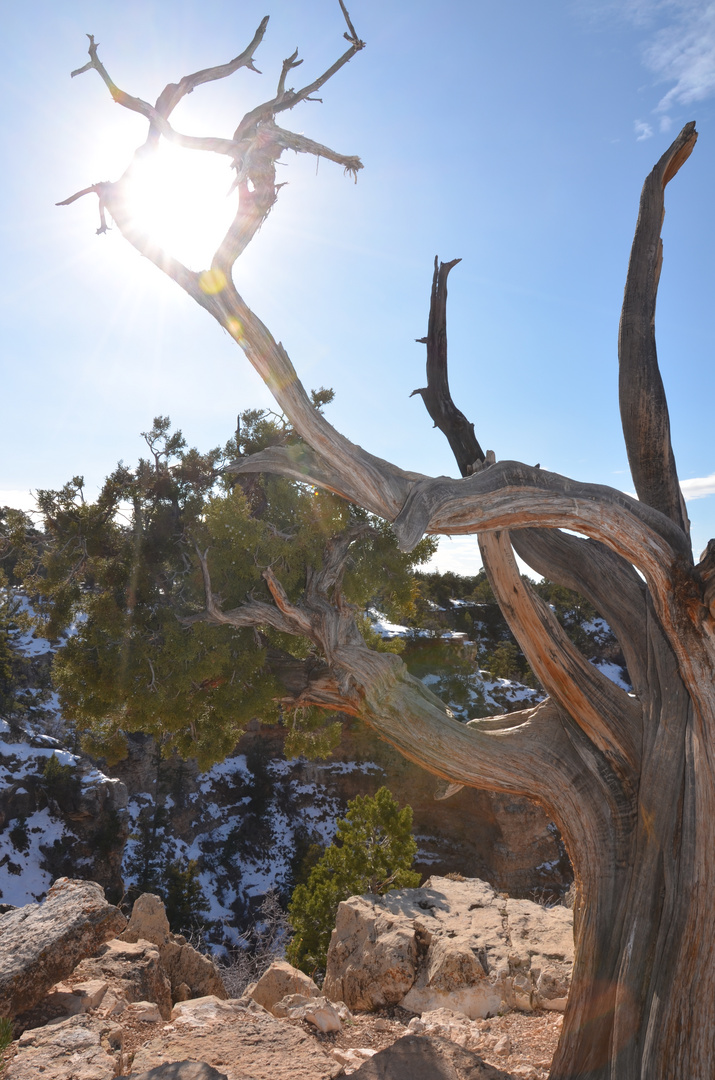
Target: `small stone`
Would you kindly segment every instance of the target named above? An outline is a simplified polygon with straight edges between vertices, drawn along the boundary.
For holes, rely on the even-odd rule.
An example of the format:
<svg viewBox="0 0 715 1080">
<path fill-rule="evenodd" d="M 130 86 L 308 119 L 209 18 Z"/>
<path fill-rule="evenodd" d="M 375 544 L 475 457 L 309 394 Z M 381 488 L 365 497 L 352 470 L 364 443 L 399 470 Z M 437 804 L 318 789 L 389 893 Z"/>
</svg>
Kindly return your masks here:
<svg viewBox="0 0 715 1080">
<path fill-rule="evenodd" d="M 153 1002 L 141 1001 L 131 1003 L 128 1007 L 128 1014 L 135 1019 L 145 1023 L 159 1023 L 162 1019 L 161 1013 L 157 1004 Z"/>
<path fill-rule="evenodd" d="M 107 1017 L 120 1015 L 127 1007 L 128 1003 L 126 999 L 110 992 L 105 995 L 103 1000 L 101 1009 L 99 1010 L 101 1015 Z"/>
<path fill-rule="evenodd" d="M 341 1018 L 337 1008 L 324 997 L 312 998 L 306 1003 L 294 1008 L 288 1008 L 286 1012 L 287 1017 L 291 1019 L 304 1019 L 324 1033 L 341 1030 Z"/>
<path fill-rule="evenodd" d="M 79 996 L 81 1000 L 81 1010 L 85 1012 L 98 1007 L 107 993 L 108 985 L 106 981 L 98 979 L 87 980 L 87 981 L 75 984 L 72 988 L 74 994 Z"/>
<path fill-rule="evenodd" d="M 500 1056 L 509 1056 L 512 1052 L 512 1044 L 508 1035 L 503 1035 L 496 1043 L 493 1049 L 493 1053 Z"/>
</svg>

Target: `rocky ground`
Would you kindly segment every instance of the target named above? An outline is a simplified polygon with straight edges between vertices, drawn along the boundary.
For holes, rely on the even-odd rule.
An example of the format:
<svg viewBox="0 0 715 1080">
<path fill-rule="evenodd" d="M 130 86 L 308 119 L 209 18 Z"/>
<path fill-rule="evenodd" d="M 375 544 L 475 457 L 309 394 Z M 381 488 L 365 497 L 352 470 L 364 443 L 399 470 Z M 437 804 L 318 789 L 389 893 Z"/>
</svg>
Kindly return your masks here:
<svg viewBox="0 0 715 1080">
<path fill-rule="evenodd" d="M 502 1016 L 468 1022 L 459 1021 L 453 1013 L 452 1028 L 462 1028 L 462 1035 L 468 1048 L 477 1052 L 486 1063 L 522 1080 L 542 1080 L 547 1076 L 562 1026 L 563 1014 L 549 1011 L 522 1012 L 514 1011 Z M 322 1034 L 312 1029 L 311 1036 L 340 1061 L 344 1056 L 346 1060 L 346 1075 L 359 1064 L 365 1050 L 374 1053 L 392 1045 L 405 1034 L 417 1016 L 396 1006 L 367 1014 L 354 1014 L 352 1022 L 344 1025 L 340 1032 Z M 445 1016 L 442 1025 L 433 1024 L 447 1030 L 449 1025 Z M 302 1024 L 310 1032 L 310 1025 L 305 1021 L 293 1021 Z M 353 1050 L 349 1056 L 339 1052 Z"/>
<path fill-rule="evenodd" d="M 341 906 L 349 935 L 335 929 L 323 989 L 285 961 L 276 961 L 238 998 L 229 999 L 213 962 L 170 931 L 160 898 L 146 893 L 136 901 L 129 924 L 96 883 L 59 879 L 42 902 L 0 916 L 0 1014 L 12 1019 L 16 1040 L 4 1055 L 4 1080 L 112 1080 L 119 1076 L 145 1080 L 331 1080 L 346 1074 L 364 1080 L 545 1080 L 558 1039 L 573 955 L 570 912 L 544 909 L 527 901 L 510 901 L 483 882 L 434 878 L 422 888 L 392 893 L 389 911 L 380 897 L 355 897 Z M 420 989 L 421 1013 L 405 1007 L 413 986 Z M 329 994 L 329 986 L 341 987 L 351 1006 Z M 373 1002 L 369 1012 L 359 1008 L 369 984 Z M 370 949 L 351 947 L 367 935 L 374 939 Z M 199 1074 L 181 1062 L 204 1063 Z"/>
</svg>

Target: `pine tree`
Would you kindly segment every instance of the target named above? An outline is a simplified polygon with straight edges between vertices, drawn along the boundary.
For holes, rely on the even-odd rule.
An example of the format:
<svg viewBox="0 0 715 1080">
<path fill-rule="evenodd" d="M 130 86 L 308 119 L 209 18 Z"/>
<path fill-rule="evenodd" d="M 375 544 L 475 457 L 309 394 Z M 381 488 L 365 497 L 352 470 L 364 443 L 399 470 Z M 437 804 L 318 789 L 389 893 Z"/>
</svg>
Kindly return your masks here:
<svg viewBox="0 0 715 1080">
<path fill-rule="evenodd" d="M 411 833 L 412 809 L 408 806 L 401 810 L 388 789 L 382 786 L 373 797 L 359 797 L 349 802 L 346 817 L 338 822 L 335 840 L 312 869 L 305 884 L 296 886 L 288 908 L 288 917 L 295 934 L 287 950 L 287 958 L 295 965 L 309 972 L 325 966 L 328 947 L 339 903 L 350 896 L 370 892 L 381 896 L 391 889 L 419 886 L 420 874 L 410 869 L 418 847 Z"/>
</svg>

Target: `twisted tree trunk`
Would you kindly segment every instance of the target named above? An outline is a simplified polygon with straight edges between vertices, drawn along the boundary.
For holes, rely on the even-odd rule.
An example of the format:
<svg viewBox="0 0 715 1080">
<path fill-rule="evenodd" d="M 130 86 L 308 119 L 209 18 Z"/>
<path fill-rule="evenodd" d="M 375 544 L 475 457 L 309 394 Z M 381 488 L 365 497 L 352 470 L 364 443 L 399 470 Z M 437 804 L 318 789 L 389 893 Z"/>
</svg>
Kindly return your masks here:
<svg viewBox="0 0 715 1080">
<path fill-rule="evenodd" d="M 562 1035 L 552 1068 L 552 1080 L 710 1080 L 715 1060 L 715 848 L 712 823 L 715 819 L 715 541 L 695 566 L 670 438 L 667 405 L 657 362 L 653 325 L 660 264 L 664 188 L 690 154 L 697 135 L 688 123 L 645 182 L 627 281 L 620 329 L 620 413 L 638 500 L 610 488 L 582 483 L 483 452 L 468 421 L 450 399 L 446 362 L 446 280 L 453 263 L 435 266 L 428 338 L 428 386 L 418 391 L 455 452 L 461 479 L 431 478 L 398 469 L 343 438 L 313 406 L 282 347 L 240 297 L 231 278 L 232 266 L 260 227 L 277 197 L 275 163 L 286 148 L 331 159 L 356 176 L 362 163 L 276 126 L 275 116 L 307 99 L 363 47 L 341 1 L 350 47 L 330 69 L 299 91 L 286 89 L 286 75 L 296 64 L 296 54 L 284 62 L 275 97 L 245 116 L 230 139 L 188 137 L 176 132 L 169 119 L 178 101 L 195 87 L 249 66 L 267 25 L 264 19 L 249 47 L 229 64 L 193 74 L 167 87 L 153 106 L 118 89 L 99 60 L 93 38 L 86 68 L 98 71 L 116 101 L 148 118 L 150 136 L 138 152 L 146 159 L 162 136 L 184 146 L 226 155 L 236 171 L 237 213 L 208 270 L 196 274 L 164 251 L 136 225 L 131 206 L 132 163 L 121 180 L 93 185 L 64 202 L 92 193 L 99 197 L 102 230 L 107 211 L 129 243 L 171 277 L 234 338 L 271 390 L 305 445 L 271 448 L 232 468 L 244 473 L 271 471 L 330 490 L 392 522 L 404 550 L 426 533 L 477 533 L 495 596 L 549 698 L 535 709 L 463 725 L 456 722 L 444 704 L 408 674 L 398 657 L 370 651 L 339 591 L 342 568 L 356 530 L 332 540 L 321 570 L 309 575 L 301 603 L 290 603 L 271 569 L 265 573 L 274 603 L 251 602 L 225 612 L 212 594 L 208 557 L 202 554 L 207 620 L 268 627 L 310 638 L 324 660 L 287 679 L 289 701 L 357 714 L 412 760 L 451 782 L 527 795 L 540 800 L 563 833 L 576 871 L 575 968 Z M 569 642 L 548 608 L 518 574 L 514 549 L 538 572 L 585 595 L 609 623 L 623 648 L 634 693 L 612 684 Z"/>
</svg>

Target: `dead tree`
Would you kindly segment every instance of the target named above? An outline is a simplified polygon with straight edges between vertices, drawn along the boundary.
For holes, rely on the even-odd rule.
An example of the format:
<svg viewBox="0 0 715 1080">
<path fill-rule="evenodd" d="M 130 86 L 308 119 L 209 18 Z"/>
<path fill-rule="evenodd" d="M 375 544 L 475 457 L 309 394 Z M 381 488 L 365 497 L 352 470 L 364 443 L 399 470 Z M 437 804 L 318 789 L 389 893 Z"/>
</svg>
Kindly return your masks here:
<svg viewBox="0 0 715 1080">
<path fill-rule="evenodd" d="M 608 487 L 587 484 L 482 452 L 467 419 L 452 404 L 446 377 L 446 265 L 436 267 L 428 339 L 428 387 L 419 392 L 456 453 L 461 478 L 433 478 L 401 470 L 346 440 L 312 405 L 284 349 L 237 292 L 231 274 L 234 263 L 266 218 L 277 196 L 275 164 L 285 148 L 326 158 L 356 175 L 362 163 L 277 126 L 276 116 L 307 100 L 363 47 L 341 2 L 350 47 L 325 73 L 296 91 L 285 86 L 297 54 L 284 61 L 274 97 L 245 115 L 231 138 L 185 137 L 170 123 L 174 107 L 197 86 L 249 67 L 267 26 L 264 18 L 248 48 L 228 64 L 198 72 L 166 87 L 153 106 L 120 90 L 108 76 L 91 37 L 87 69 L 97 70 L 116 102 L 145 116 L 150 129 L 138 157 L 150 155 L 162 137 L 190 149 L 225 154 L 236 172 L 237 212 L 207 271 L 193 272 L 155 244 L 133 221 L 131 206 L 132 163 L 119 181 L 95 184 L 64 202 L 92 192 L 98 196 L 102 231 L 108 214 L 127 240 L 174 280 L 234 337 L 304 441 L 302 449 L 275 447 L 241 463 L 242 472 L 271 471 L 325 488 L 392 522 L 401 545 L 407 550 L 425 534 L 478 534 L 484 561 L 503 612 L 549 696 L 539 707 L 463 725 L 393 656 L 368 650 L 340 593 L 341 570 L 353 533 L 334 539 L 321 570 L 308 581 L 301 604 L 291 604 L 272 572 L 266 574 L 273 601 L 224 612 L 211 593 L 208 559 L 202 555 L 209 619 L 243 625 L 270 625 L 308 637 L 324 657 L 305 678 L 294 680 L 291 700 L 357 714 L 402 753 L 449 782 L 532 796 L 546 808 L 565 836 L 577 876 L 576 963 L 563 1032 L 550 1075 L 556 1080 L 710 1079 L 715 1059 L 715 681 L 715 540 L 695 565 L 670 439 L 668 413 L 655 350 L 654 313 L 660 266 L 664 189 L 695 146 L 694 123 L 685 127 L 645 181 L 626 284 L 620 331 L 620 398 L 623 429 L 638 500 Z M 634 693 L 616 686 L 583 657 L 517 571 L 514 550 L 548 578 L 583 593 L 609 623 L 623 648 Z"/>
</svg>

